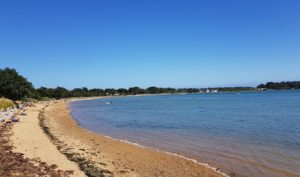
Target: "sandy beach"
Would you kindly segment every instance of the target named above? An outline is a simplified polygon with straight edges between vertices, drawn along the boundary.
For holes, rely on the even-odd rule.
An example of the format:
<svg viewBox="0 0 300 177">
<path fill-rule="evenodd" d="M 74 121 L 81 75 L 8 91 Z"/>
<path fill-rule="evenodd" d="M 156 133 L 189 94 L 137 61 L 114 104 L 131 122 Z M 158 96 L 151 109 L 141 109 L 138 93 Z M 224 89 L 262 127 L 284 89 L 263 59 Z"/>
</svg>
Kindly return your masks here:
<svg viewBox="0 0 300 177">
<path fill-rule="evenodd" d="M 79 168 L 77 164 L 68 160 L 62 153 L 60 153 L 47 136 L 43 131 L 39 124 L 38 114 L 41 110 L 47 104 L 43 103 L 39 103 L 41 104 L 36 104 L 36 107 L 31 107 L 27 109 L 26 114 L 28 115 L 20 116 L 21 121 L 13 125 L 13 132 L 12 141 L 15 148 L 14 149 L 15 152 L 23 153 L 26 158 L 33 159 L 38 159 L 49 164 L 54 164 L 58 166 L 62 170 L 69 170 L 74 171 L 74 176 L 79 176 L 77 177 L 85 176 L 83 172 Z"/>
<path fill-rule="evenodd" d="M 108 137 L 91 132 L 79 127 L 70 114 L 67 101 L 54 101 L 56 102 L 38 103 L 33 107 L 27 108 L 26 115 L 20 117 L 20 121 L 12 126 L 12 135 L 10 139 L 13 146 L 13 152 L 23 154 L 24 158 L 33 159 L 43 162 L 49 165 L 53 165 L 57 166 L 56 170 L 72 172 L 64 176 L 131 176 L 194 176 L 213 177 L 224 176 L 219 172 L 207 166 L 196 163 L 190 160 L 179 157 L 162 152 L 116 140 Z"/>
</svg>

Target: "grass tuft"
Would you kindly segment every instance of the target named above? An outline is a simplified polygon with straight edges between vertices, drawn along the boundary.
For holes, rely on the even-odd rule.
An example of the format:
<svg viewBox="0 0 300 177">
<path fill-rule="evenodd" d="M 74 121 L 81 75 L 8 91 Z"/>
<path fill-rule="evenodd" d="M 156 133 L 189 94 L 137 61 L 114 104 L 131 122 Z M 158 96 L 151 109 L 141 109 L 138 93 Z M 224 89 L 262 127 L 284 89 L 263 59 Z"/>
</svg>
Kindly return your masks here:
<svg viewBox="0 0 300 177">
<path fill-rule="evenodd" d="M 9 100 L 10 99 L 0 98 L 0 110 L 5 109 L 12 107 L 14 107 L 14 105 L 13 101 Z"/>
</svg>

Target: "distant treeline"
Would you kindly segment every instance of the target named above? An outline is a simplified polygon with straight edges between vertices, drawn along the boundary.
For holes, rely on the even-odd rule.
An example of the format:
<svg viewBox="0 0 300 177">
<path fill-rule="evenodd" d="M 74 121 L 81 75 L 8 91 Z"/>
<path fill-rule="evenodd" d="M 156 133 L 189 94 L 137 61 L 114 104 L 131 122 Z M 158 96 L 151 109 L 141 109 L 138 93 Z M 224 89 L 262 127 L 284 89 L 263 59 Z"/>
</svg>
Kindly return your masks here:
<svg viewBox="0 0 300 177">
<path fill-rule="evenodd" d="M 38 95 L 42 97 L 55 98 L 79 97 L 83 97 L 104 96 L 123 95 L 127 95 L 148 94 L 169 93 L 176 93 L 176 89 L 168 88 L 162 88 L 150 87 L 146 89 L 144 89 L 137 87 L 132 87 L 128 89 L 123 88 L 117 89 L 112 88 L 104 89 L 96 89 L 98 88 L 90 89 L 84 87 L 82 88 L 76 88 L 70 91 L 62 87 L 52 88 L 48 88 L 42 87 L 37 89 L 36 90 Z"/>
<path fill-rule="evenodd" d="M 290 81 L 286 82 L 268 82 L 265 84 L 261 84 L 257 86 L 257 88 L 262 89 L 273 89 L 277 90 L 284 89 L 300 89 L 300 81 Z"/>
<path fill-rule="evenodd" d="M 200 91 L 205 92 L 208 90 L 210 91 L 214 91 L 215 90 L 219 92 L 224 92 L 239 91 L 251 91 L 256 90 L 255 88 L 251 87 L 215 87 L 213 88 L 201 88 Z"/>
<path fill-rule="evenodd" d="M 181 88 L 177 89 L 173 88 L 167 88 L 151 87 L 144 89 L 139 87 L 123 88 L 116 89 L 112 88 L 105 89 L 93 88 L 95 89 L 81 88 L 77 88 L 70 90 L 63 87 L 51 88 L 41 87 L 37 89 L 33 87 L 32 83 L 22 76 L 14 69 L 8 68 L 0 69 L 0 97 L 5 97 L 13 100 L 32 99 L 45 100 L 54 98 L 56 99 L 74 97 L 84 97 L 105 96 L 126 95 L 149 94 L 179 93 L 188 93 L 211 92 L 239 91 L 245 91 L 254 90 L 257 88 L 248 87 L 228 87 L 206 88 Z M 261 85 L 257 87 L 259 88 L 272 88 L 269 86 L 273 84 Z M 299 88 L 299 82 L 297 82 L 297 88 Z"/>
</svg>

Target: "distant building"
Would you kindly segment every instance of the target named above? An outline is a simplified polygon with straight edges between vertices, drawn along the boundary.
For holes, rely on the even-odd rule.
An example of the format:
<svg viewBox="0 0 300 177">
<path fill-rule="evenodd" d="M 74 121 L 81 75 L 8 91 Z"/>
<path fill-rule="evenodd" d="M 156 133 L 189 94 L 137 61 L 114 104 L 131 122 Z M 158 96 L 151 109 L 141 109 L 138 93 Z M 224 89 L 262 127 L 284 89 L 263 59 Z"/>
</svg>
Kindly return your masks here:
<svg viewBox="0 0 300 177">
<path fill-rule="evenodd" d="M 217 93 L 219 91 L 216 89 L 210 89 L 212 90 L 208 89 L 207 88 L 206 93 Z"/>
</svg>

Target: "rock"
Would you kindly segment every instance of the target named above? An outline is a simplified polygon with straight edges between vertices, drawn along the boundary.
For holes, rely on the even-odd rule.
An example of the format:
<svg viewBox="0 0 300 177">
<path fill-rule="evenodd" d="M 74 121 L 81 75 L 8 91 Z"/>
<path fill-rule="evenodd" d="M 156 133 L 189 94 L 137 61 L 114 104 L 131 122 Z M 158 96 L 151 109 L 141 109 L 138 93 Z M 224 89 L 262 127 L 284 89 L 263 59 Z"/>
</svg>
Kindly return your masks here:
<svg viewBox="0 0 300 177">
<path fill-rule="evenodd" d="M 19 119 L 16 117 L 14 117 L 10 120 L 13 122 L 19 122 Z"/>
</svg>

